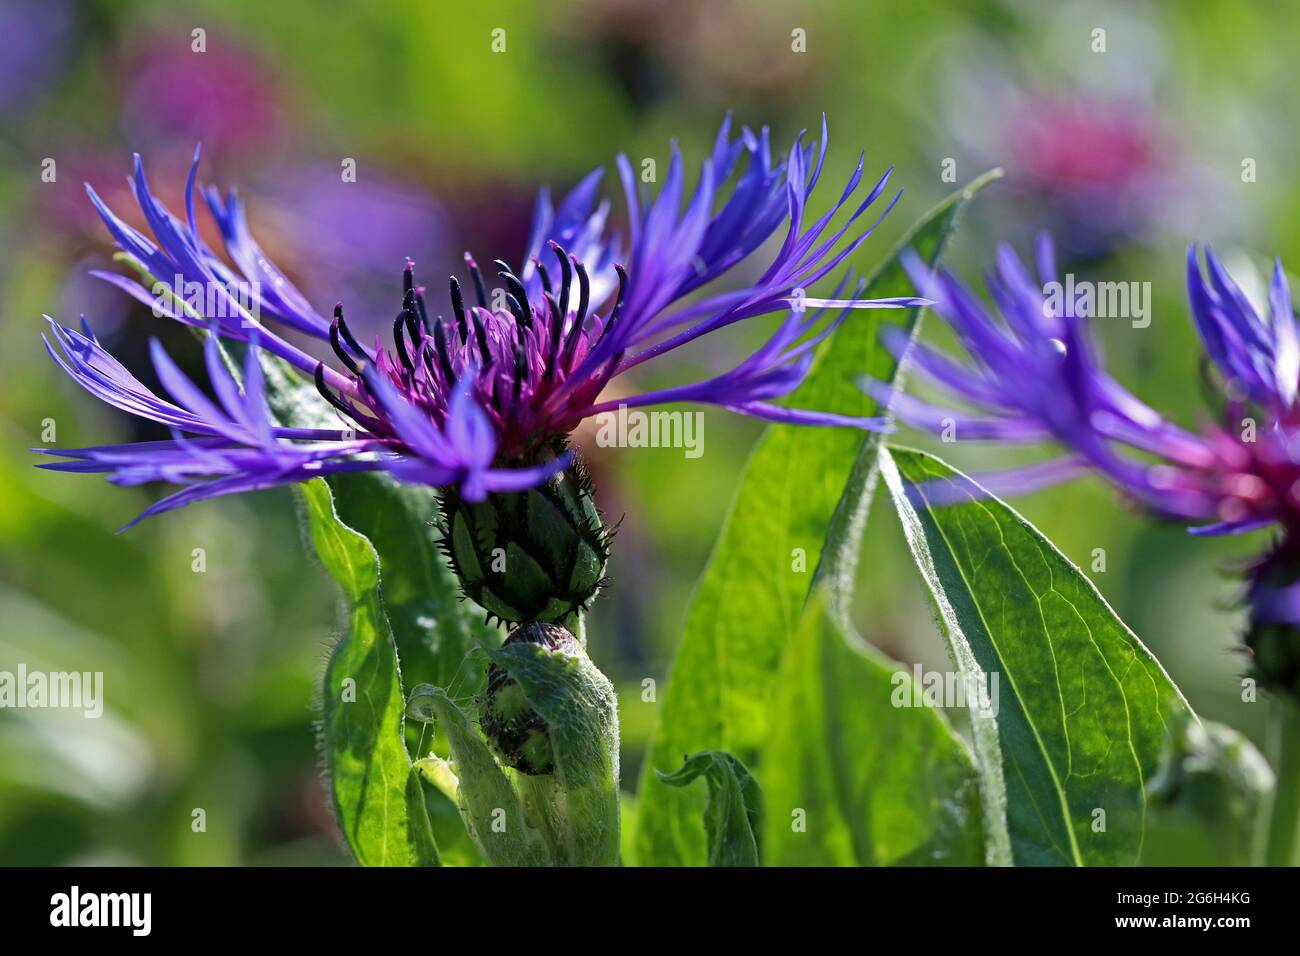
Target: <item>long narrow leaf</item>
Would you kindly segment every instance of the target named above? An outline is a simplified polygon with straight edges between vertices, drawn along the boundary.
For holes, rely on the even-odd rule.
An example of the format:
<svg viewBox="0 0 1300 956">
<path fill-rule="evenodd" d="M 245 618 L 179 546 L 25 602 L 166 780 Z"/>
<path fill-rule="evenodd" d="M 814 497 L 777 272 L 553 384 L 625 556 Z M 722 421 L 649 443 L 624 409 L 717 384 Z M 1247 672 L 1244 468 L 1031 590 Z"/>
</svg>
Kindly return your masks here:
<svg viewBox="0 0 1300 956">
<path fill-rule="evenodd" d="M 772 426 L 764 432 L 746 466 L 717 545 L 694 596 L 662 706 L 660 726 L 642 776 L 637 835 L 638 861 L 644 865 L 704 864 L 706 857 L 702 794 L 662 784 L 656 773 L 674 770 L 684 753 L 722 749 L 749 763 L 767 736 L 770 695 L 787 644 L 797 627 L 831 525 L 837 528 L 831 547 L 844 550 L 839 565 L 849 576 L 856 561 L 856 534 L 864 520 L 874 471 L 875 437 L 849 429 Z M 873 415 L 880 410 L 855 384 L 863 371 L 887 382 L 896 377 L 897 363 L 879 342 L 883 325 L 892 323 L 912 335 L 919 310 L 873 310 L 851 316 L 819 349 L 813 370 L 795 397 L 796 404 L 855 416 Z M 961 210 L 996 171 L 947 198 L 921 219 L 867 283 L 866 296 L 904 295 L 913 291 L 899 263 L 898 253 L 909 246 L 930 262 L 938 258 Z"/>
<path fill-rule="evenodd" d="M 917 451 L 882 448 L 881 467 L 914 557 L 936 601 L 955 665 L 961 673 L 981 682 L 998 677 L 997 717 L 972 721 L 993 852 L 1020 865 L 1111 865 L 1135 863 L 1141 854 L 1146 804 L 1145 783 L 1157 768 L 1168 721 L 1188 709 L 1185 700 L 1155 658 L 1119 619 L 1088 579 L 1026 520 L 970 480 L 932 456 Z M 1004 807 L 1005 831 L 997 833 Z"/>
</svg>

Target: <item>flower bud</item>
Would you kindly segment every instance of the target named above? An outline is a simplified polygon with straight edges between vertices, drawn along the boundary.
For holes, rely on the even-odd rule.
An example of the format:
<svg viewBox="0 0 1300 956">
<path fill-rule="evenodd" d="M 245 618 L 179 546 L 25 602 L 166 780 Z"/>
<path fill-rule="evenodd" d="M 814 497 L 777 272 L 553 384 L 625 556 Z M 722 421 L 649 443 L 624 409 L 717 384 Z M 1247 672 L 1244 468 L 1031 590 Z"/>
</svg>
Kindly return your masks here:
<svg viewBox="0 0 1300 956">
<path fill-rule="evenodd" d="M 482 502 L 467 502 L 453 489 L 446 490 L 439 499 L 443 547 L 466 595 L 485 609 L 488 615 L 513 624 L 529 621 L 560 622 L 588 607 L 603 583 L 609 552 L 610 533 L 603 527 L 584 467 L 577 462 L 541 486 L 519 493 L 491 494 Z"/>
<path fill-rule="evenodd" d="M 617 701 L 612 683 L 593 665 L 580 642 L 564 627 L 546 623 L 532 623 L 516 628 L 499 648 L 490 650 L 486 692 L 480 700 L 478 727 L 442 690 L 418 688 L 409 707 L 418 716 L 432 709 L 447 736 L 452 756 L 450 768 L 428 768 L 456 774 L 456 798 L 463 820 L 487 861 L 495 865 L 611 866 L 618 863 L 620 853 L 619 748 Z"/>
<path fill-rule="evenodd" d="M 552 774 L 555 769 L 555 757 L 547 724 L 531 705 L 522 687 L 502 666 L 495 662 L 489 665 L 485 701 L 481 716 L 481 725 L 490 743 L 505 764 L 525 774 L 534 775 Z M 531 623 L 515 629 L 505 641 L 503 647 L 524 644 L 536 645 L 551 654 L 579 655 L 582 651 L 575 637 L 565 627 L 544 623 Z"/>
<path fill-rule="evenodd" d="M 1208 861 L 1221 865 L 1248 865 L 1251 861 L 1255 826 L 1275 779 L 1268 763 L 1247 738 L 1228 727 L 1196 718 L 1185 712 L 1170 721 L 1158 770 L 1146 786 L 1146 819 L 1142 864 L 1147 865 L 1205 865 Z"/>
</svg>

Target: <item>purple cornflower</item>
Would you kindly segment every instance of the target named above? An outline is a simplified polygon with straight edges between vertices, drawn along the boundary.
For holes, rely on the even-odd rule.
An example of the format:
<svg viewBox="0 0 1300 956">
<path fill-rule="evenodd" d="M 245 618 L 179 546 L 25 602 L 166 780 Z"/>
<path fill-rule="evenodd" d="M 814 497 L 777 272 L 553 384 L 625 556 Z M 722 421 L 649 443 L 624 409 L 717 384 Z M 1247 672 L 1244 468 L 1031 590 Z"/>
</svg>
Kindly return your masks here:
<svg viewBox="0 0 1300 956">
<path fill-rule="evenodd" d="M 991 310 L 946 270 L 933 275 L 914 257 L 907 262 L 914 284 L 936 303 L 932 308 L 952 327 L 971 359 L 968 366 L 932 347 L 917 345 L 909 358 L 922 377 L 964 401 L 977 411 L 938 407 L 870 381 L 864 384 L 873 395 L 890 402 L 896 416 L 913 426 L 964 439 L 1030 443 L 1053 439 L 1067 450 L 1065 456 L 982 477 L 990 491 L 1017 493 L 1095 470 L 1142 504 L 1164 516 L 1205 525 L 1192 529 L 1201 534 L 1250 530 L 1275 523 L 1300 531 L 1300 502 L 1292 486 L 1300 477 L 1300 458 L 1293 462 L 1288 447 L 1300 452 L 1296 393 L 1300 359 L 1287 285 L 1279 263 L 1271 288 L 1272 322 L 1263 320 L 1210 251 L 1204 253 L 1209 279 L 1202 274 L 1195 246 L 1188 252 L 1188 287 L 1194 317 L 1208 354 L 1223 379 L 1225 398 L 1221 421 L 1197 434 L 1172 424 L 1108 375 L 1086 328 L 1086 308 L 1060 297 L 1052 244 L 1045 234 L 1037 245 L 1037 281 L 1007 245 L 999 247 L 995 270 L 985 282 L 997 311 Z M 907 342 L 891 335 L 886 346 L 900 355 Z M 1289 478 L 1278 469 L 1283 463 L 1294 472 Z"/>
<path fill-rule="evenodd" d="M 1066 453 L 1054 459 L 979 477 L 982 485 L 994 493 L 1020 493 L 1093 470 L 1156 514 L 1191 524 L 1194 535 L 1230 534 L 1272 527 L 1279 531 L 1279 545 L 1253 571 L 1248 598 L 1254 622 L 1285 621 L 1300 624 L 1300 434 L 1300 345 L 1288 286 L 1279 260 L 1271 280 L 1268 319 L 1259 313 L 1210 250 L 1188 249 L 1187 282 L 1191 311 L 1223 397 L 1218 419 L 1197 433 L 1175 426 L 1108 375 L 1086 327 L 1085 309 L 1060 297 L 1052 243 L 1043 235 L 1036 248 L 1037 281 L 1008 246 L 1001 246 L 986 287 L 997 310 L 991 309 L 949 272 L 932 273 L 913 256 L 907 264 L 914 283 L 956 334 L 971 361 L 966 365 L 930 346 L 916 346 L 909 354 L 914 368 L 925 378 L 975 410 L 938 407 L 870 380 L 863 384 L 904 422 L 954 438 L 1024 443 L 1054 440 Z M 886 344 L 898 355 L 908 348 L 904 337 L 891 337 Z"/>
<path fill-rule="evenodd" d="M 827 143 L 824 121 L 819 149 L 796 140 L 784 162 L 773 163 L 767 130 L 732 137 L 728 117 L 683 211 L 685 164 L 675 146 L 664 187 L 654 196 L 639 185 L 626 156 L 617 160 L 630 222 L 625 240 L 608 229 L 610 202 L 597 200 L 603 170 L 590 173 L 557 205 L 541 193 L 522 267 L 494 260 L 495 282 L 466 254 L 473 298 L 468 300 L 455 276 L 449 281 L 449 318 L 432 314 L 408 260 L 391 342 L 361 343 L 350 330 L 340 304 L 327 320 L 267 258 L 249 231 L 240 199 L 208 187 L 203 195 L 222 236 L 229 265 L 201 240 L 194 216 L 198 152 L 188 175 L 185 220 L 172 215 L 150 192 L 139 156 L 131 184 L 154 239 L 141 235 L 87 191 L 123 253 L 151 280 L 197 286 L 208 295 L 202 310 L 175 296 L 167 298 L 121 275 L 98 273 L 157 312 L 208 332 L 204 355 L 215 402 L 184 376 L 156 342 L 151 347 L 155 370 L 174 403 L 152 393 L 110 356 L 94 338 L 54 323 L 50 353 L 75 380 L 109 404 L 171 427 L 172 440 L 52 452 L 73 460 L 43 466 L 59 470 L 107 473 L 118 484 L 167 481 L 187 486 L 148 508 L 143 517 L 209 497 L 273 486 L 341 471 L 384 470 L 404 480 L 457 489 L 465 501 L 535 486 L 566 466 L 569 453 L 557 454 L 557 444 L 581 419 L 617 407 L 683 401 L 716 404 L 736 412 L 781 422 L 878 427 L 881 421 L 774 405 L 802 381 L 820 342 L 855 308 L 914 307 L 926 300 L 838 298 L 812 299 L 804 293 L 835 270 L 865 241 L 899 196 L 867 227 L 858 222 L 886 188 L 892 168 L 860 199 L 839 228 L 830 225 L 862 185 L 862 158 L 832 209 L 808 223 L 805 206 L 822 172 Z M 599 395 L 613 377 L 728 325 L 774 312 L 788 313 L 764 346 L 722 376 L 603 403 Z M 311 377 L 338 419 L 338 428 L 273 420 L 265 394 L 259 349 Z M 704 293 L 684 302 L 749 257 L 784 224 L 784 239 L 764 273 L 739 289 Z M 330 345 L 339 365 L 326 364 L 262 322 L 264 318 Z M 218 339 L 248 345 L 241 377 L 229 372 Z"/>
</svg>

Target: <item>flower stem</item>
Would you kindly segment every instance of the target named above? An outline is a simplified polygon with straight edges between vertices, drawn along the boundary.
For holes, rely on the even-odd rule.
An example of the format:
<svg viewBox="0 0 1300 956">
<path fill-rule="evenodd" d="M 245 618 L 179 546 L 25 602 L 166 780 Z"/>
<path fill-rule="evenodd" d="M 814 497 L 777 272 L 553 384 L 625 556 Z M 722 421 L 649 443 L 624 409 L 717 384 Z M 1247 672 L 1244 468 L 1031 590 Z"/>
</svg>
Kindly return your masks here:
<svg viewBox="0 0 1300 956">
<path fill-rule="evenodd" d="M 1300 866 L 1300 704 L 1284 696 L 1277 701 L 1274 719 L 1276 787 L 1273 798 L 1263 863 L 1269 866 Z"/>
</svg>

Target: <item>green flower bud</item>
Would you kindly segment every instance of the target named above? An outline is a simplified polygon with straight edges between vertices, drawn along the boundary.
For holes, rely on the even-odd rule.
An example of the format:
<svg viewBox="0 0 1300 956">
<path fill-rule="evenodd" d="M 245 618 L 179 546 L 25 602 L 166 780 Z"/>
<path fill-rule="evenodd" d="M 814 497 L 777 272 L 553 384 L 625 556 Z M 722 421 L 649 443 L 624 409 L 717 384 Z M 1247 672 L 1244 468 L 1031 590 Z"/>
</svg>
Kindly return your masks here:
<svg viewBox="0 0 1300 956">
<path fill-rule="evenodd" d="M 1158 772 L 1148 781 L 1143 865 L 1248 865 L 1251 861 L 1257 821 L 1275 781 L 1267 761 L 1247 738 L 1228 727 L 1181 714 L 1170 723 Z"/>
<path fill-rule="evenodd" d="M 531 705 L 522 687 L 502 666 L 494 662 L 489 665 L 485 698 L 480 723 L 489 741 L 505 764 L 525 774 L 534 775 L 552 774 L 555 769 L 555 757 L 547 724 Z M 530 623 L 514 630 L 504 643 L 503 648 L 522 643 L 537 645 L 549 653 L 576 656 L 581 653 L 581 648 L 574 636 L 562 626 L 543 623 Z"/>
<path fill-rule="evenodd" d="M 592 663 L 579 641 L 563 627 L 535 622 L 516 629 L 500 648 L 489 651 L 488 687 L 480 702 L 478 726 L 442 690 L 417 687 L 408 706 L 418 718 L 433 712 L 451 747 L 450 764 L 425 759 L 418 764 L 426 779 L 455 795 L 463 820 L 486 860 L 493 865 L 617 866 L 620 851 L 619 754 L 617 703 L 613 685 Z"/>
<path fill-rule="evenodd" d="M 603 527 L 585 470 L 578 462 L 540 487 L 517 493 L 490 494 L 484 502 L 467 502 L 453 489 L 444 490 L 439 499 L 442 545 L 466 595 L 485 609 L 489 617 L 512 623 L 531 621 L 560 622 L 588 607 L 603 584 L 611 533 Z"/>
</svg>

